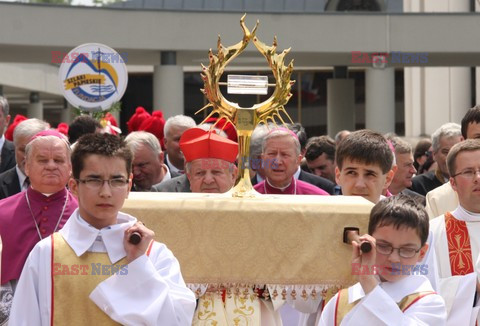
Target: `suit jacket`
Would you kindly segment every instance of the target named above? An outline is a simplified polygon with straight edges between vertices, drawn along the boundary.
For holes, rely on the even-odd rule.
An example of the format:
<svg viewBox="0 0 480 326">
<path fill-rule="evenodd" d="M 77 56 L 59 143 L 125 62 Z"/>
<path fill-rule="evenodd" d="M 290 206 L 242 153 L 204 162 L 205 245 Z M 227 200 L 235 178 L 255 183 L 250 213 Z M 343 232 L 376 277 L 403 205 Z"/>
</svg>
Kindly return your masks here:
<svg viewBox="0 0 480 326">
<path fill-rule="evenodd" d="M 12 168 L 0 174 L 0 199 L 3 199 L 15 194 L 21 192 L 21 187 L 19 183 L 18 174 L 15 167 Z"/>
<path fill-rule="evenodd" d="M 410 189 L 421 195 L 426 196 L 428 192 L 444 184 L 444 182 L 440 181 L 437 177 L 434 170 L 426 173 L 415 176 L 412 180 L 412 185 Z"/>
<path fill-rule="evenodd" d="M 335 195 L 335 184 L 329 180 L 325 178 L 321 177 L 305 171 L 301 170 L 298 180 L 300 180 L 308 183 L 318 187 L 319 188 L 326 191 L 327 192 L 331 195 Z M 258 182 L 256 175 L 251 179 L 252 185 L 256 185 Z"/>
<path fill-rule="evenodd" d="M 16 165 L 15 156 L 15 150 L 14 146 L 12 142 L 5 139 L 5 141 L 1 151 L 0 173 L 10 169 Z"/>
<path fill-rule="evenodd" d="M 190 188 L 190 184 L 186 174 L 184 174 L 179 176 L 152 186 L 151 192 L 191 192 Z"/>
</svg>

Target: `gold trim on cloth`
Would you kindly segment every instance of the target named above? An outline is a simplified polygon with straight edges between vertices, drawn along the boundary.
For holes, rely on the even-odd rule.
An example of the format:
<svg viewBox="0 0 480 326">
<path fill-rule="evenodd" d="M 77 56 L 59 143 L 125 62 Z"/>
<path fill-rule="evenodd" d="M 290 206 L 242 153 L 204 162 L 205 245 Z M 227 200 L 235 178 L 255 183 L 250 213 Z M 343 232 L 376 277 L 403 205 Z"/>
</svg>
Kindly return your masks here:
<svg viewBox="0 0 480 326">
<path fill-rule="evenodd" d="M 109 277 L 115 272 L 121 273 L 129 271 L 125 269 L 127 262 L 125 258 L 112 265 L 107 254 L 103 253 L 86 252 L 82 256 L 78 257 L 73 250 L 59 233 L 54 233 L 53 250 L 54 254 L 53 259 L 52 273 L 53 303 L 52 309 L 53 315 L 53 321 L 52 325 L 77 325 L 81 319 L 83 325 L 119 325 L 92 302 L 89 298 L 90 293 L 94 290 L 97 285 Z"/>
<path fill-rule="evenodd" d="M 219 325 L 234 326 L 261 325 L 261 315 L 260 300 L 251 288 L 245 288 L 242 294 L 228 294 L 221 292 L 208 292 L 199 298 L 198 305 L 193 320 L 193 326 Z M 223 301 L 223 296 L 225 299 L 225 304 Z"/>
<path fill-rule="evenodd" d="M 130 193 L 130 198 L 126 201 L 122 210 L 136 217 L 156 232 L 156 240 L 166 244 L 180 262 L 183 277 L 187 283 L 194 284 L 205 287 L 210 284 L 225 285 L 240 284 L 252 287 L 265 284 L 278 286 L 297 285 L 309 286 L 309 293 L 303 293 L 303 288 L 296 292 L 296 298 L 307 297 L 322 291 L 322 286 L 333 286 L 346 287 L 356 282 L 351 273 L 351 247 L 342 242 L 343 228 L 349 226 L 359 227 L 361 234 L 366 233 L 369 213 L 373 204 L 361 197 L 335 196 L 313 196 L 265 195 L 258 198 L 233 198 L 228 194 L 168 193 Z"/>
</svg>

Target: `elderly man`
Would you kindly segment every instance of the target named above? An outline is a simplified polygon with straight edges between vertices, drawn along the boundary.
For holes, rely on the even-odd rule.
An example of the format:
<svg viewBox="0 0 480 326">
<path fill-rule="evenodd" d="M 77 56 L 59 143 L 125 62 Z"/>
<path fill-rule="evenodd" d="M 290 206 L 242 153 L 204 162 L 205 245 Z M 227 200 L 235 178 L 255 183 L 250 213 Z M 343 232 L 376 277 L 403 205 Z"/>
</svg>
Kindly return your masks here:
<svg viewBox="0 0 480 326">
<path fill-rule="evenodd" d="M 394 148 L 395 162 L 397 168 L 391 183 L 388 188 L 389 192 L 393 195 L 396 195 L 400 193 L 413 197 L 421 203 L 424 204 L 426 198 L 407 188 L 412 186 L 412 179 L 416 172 L 411 145 L 405 141 L 398 137 L 392 137 L 391 142 Z"/>
<path fill-rule="evenodd" d="M 430 191 L 442 185 L 448 181 L 449 175 L 446 162 L 447 155 L 451 147 L 462 140 L 461 129 L 460 125 L 455 123 L 446 123 L 436 130 L 432 136 L 433 157 L 437 164 L 437 170 L 419 175 L 412 179 L 412 184 L 411 189 L 420 194 L 425 196 Z"/>
<path fill-rule="evenodd" d="M 265 180 L 255 185 L 254 189 L 263 194 L 305 194 L 328 195 L 327 192 L 311 184 L 294 177 L 299 168 L 302 157 L 301 152 L 301 147 L 297 135 L 290 130 L 283 128 L 272 129 L 264 138 L 262 145 L 262 162 L 265 172 Z M 300 174 L 305 172 L 300 170 Z"/>
<path fill-rule="evenodd" d="M 445 183 L 445 184 L 429 192 L 426 197 L 426 209 L 430 218 L 433 218 L 446 212 L 454 210 L 458 203 L 457 193 L 451 187 L 450 183 Z M 465 139 L 480 139 L 480 106 L 478 105 L 469 109 L 461 121 L 461 127 L 462 137 Z"/>
<path fill-rule="evenodd" d="M 234 185 L 237 174 L 237 168 L 234 163 L 238 154 L 238 145 L 237 143 L 219 135 L 214 131 L 205 131 L 199 128 L 193 128 L 184 132 L 180 140 L 180 147 L 185 156 L 186 165 L 185 166 L 186 175 L 190 185 L 191 192 L 212 193 L 224 193 L 230 190 Z"/>
<path fill-rule="evenodd" d="M 459 204 L 454 210 L 441 215 L 431 220 L 430 225 L 431 235 L 428 240 L 432 247 L 426 262 L 429 268 L 428 276 L 432 278 L 434 286 L 446 300 L 447 307 L 451 307 L 447 321 L 447 325 L 475 325 L 479 318 L 479 306 L 477 294 L 480 287 L 478 277 L 480 270 L 478 263 L 480 247 L 480 140 L 469 139 L 453 146 L 448 154 L 447 161 L 450 177 L 450 184 L 458 196 Z M 439 280 L 432 277 L 438 275 Z"/>
<path fill-rule="evenodd" d="M 185 156 L 185 174 L 171 179 L 163 183 L 153 186 L 151 191 L 156 192 L 203 192 L 224 193 L 231 189 L 234 185 L 237 173 L 237 169 L 234 163 L 238 152 L 238 144 L 226 138 L 226 134 L 219 131 L 220 135 L 215 131 L 206 131 L 199 126 L 198 128 L 192 128 L 186 131 L 182 136 L 179 143 L 181 149 Z"/>
<path fill-rule="evenodd" d="M 5 139 L 4 132 L 5 132 L 10 120 L 9 110 L 9 106 L 8 102 L 6 98 L 0 95 L 0 153 L 1 151 L 0 160 L 0 173 L 1 173 L 15 166 L 15 158 L 14 147 L 13 143 Z"/>
<path fill-rule="evenodd" d="M 305 156 L 308 168 L 314 174 L 325 178 L 335 183 L 335 154 L 336 146 L 335 141 L 328 136 L 320 136 L 311 138 L 307 143 L 306 148 L 306 152 Z"/>
<path fill-rule="evenodd" d="M 165 135 L 164 140 L 166 152 L 165 158 L 165 162 L 169 168 L 171 172 L 179 173 L 183 173 L 184 169 L 184 156 L 180 149 L 179 142 L 182 135 L 187 129 L 195 127 L 196 125 L 195 121 L 190 117 L 182 115 L 178 115 L 167 119 L 164 128 L 164 133 Z"/>
<path fill-rule="evenodd" d="M 37 133 L 27 145 L 25 151 L 25 172 L 30 179 L 31 185 L 27 190 L 4 199 L 0 201 L 0 236 L 3 243 L 0 298 L 8 300 L 0 303 L 0 325 L 7 320 L 16 283 L 20 276 L 21 271 L 29 253 L 36 243 L 63 227 L 68 218 L 77 207 L 77 199 L 65 188 L 71 173 L 70 150 L 68 142 L 64 136 L 55 130 L 48 130 Z"/>
<path fill-rule="evenodd" d="M 27 189 L 29 185 L 29 179 L 27 179 L 25 172 L 25 148 L 30 139 L 36 134 L 42 131 L 49 129 L 49 125 L 47 122 L 35 118 L 31 119 L 25 120 L 18 124 L 13 133 L 13 140 L 15 147 L 15 158 L 17 163 L 16 166 L 0 174 L 0 199 L 8 197 Z"/>
<path fill-rule="evenodd" d="M 133 176 L 133 184 L 132 191 L 151 191 L 152 186 L 171 179 L 171 178 L 180 175 L 175 173 L 172 175 L 169 170 L 166 164 L 164 164 L 164 156 L 158 138 L 154 135 L 148 132 L 142 131 L 137 131 L 129 134 L 125 140 L 134 155 L 132 166 Z"/>
</svg>

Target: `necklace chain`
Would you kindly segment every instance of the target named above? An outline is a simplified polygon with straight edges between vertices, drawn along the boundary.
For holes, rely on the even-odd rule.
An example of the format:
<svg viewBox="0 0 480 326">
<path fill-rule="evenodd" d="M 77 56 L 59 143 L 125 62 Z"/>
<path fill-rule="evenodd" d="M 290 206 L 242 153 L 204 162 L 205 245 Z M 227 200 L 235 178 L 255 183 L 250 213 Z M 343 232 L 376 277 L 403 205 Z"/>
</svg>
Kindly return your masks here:
<svg viewBox="0 0 480 326">
<path fill-rule="evenodd" d="M 33 220 L 36 227 L 37 232 L 40 239 L 41 241 L 43 238 L 40 232 L 37 221 L 36 220 L 33 212 L 31 206 L 28 194 L 28 188 L 25 192 L 25 195 L 27 203 L 29 209 Z M 67 193 L 66 197 L 62 210 L 57 222 L 54 231 L 53 229 L 53 233 L 56 232 L 57 229 L 65 211 L 68 200 L 68 195 Z"/>
</svg>

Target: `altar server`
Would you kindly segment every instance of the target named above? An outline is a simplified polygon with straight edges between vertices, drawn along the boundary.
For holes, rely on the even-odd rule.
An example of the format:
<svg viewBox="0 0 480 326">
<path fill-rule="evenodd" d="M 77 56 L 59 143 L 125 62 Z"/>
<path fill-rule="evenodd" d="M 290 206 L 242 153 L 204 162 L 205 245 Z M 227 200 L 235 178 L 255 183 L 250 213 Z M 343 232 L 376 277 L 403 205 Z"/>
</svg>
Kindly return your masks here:
<svg viewBox="0 0 480 326">
<path fill-rule="evenodd" d="M 69 188 L 78 197 L 79 207 L 72 215 L 62 230 L 39 242 L 29 255 L 17 287 L 11 314 L 10 325 L 108 325 L 112 324 L 135 325 L 190 325 L 195 307 L 195 296 L 184 283 L 178 262 L 170 250 L 163 244 L 153 241 L 154 233 L 135 218 L 119 211 L 128 195 L 132 182 L 131 165 L 133 155 L 123 140 L 116 136 L 108 134 L 89 134 L 80 138 L 72 155 L 73 178 L 69 180 Z M 134 244 L 129 241 L 133 233 L 140 237 L 140 243 Z"/>
<path fill-rule="evenodd" d="M 359 282 L 348 289 L 340 290 L 327 304 L 318 323 L 323 326 L 352 325 L 445 325 L 446 319 L 445 303 L 441 296 L 435 293 L 428 279 L 423 275 L 428 267 L 418 265 L 426 253 L 428 248 L 426 243 L 429 227 L 428 217 L 425 210 L 408 197 L 400 194 L 385 199 L 376 204 L 371 211 L 368 229 L 368 234 L 359 238 L 359 243 L 353 241 L 352 266 L 352 273 L 359 275 Z M 372 248 L 370 252 L 362 252 L 359 245 L 365 241 L 371 244 Z"/>
</svg>

